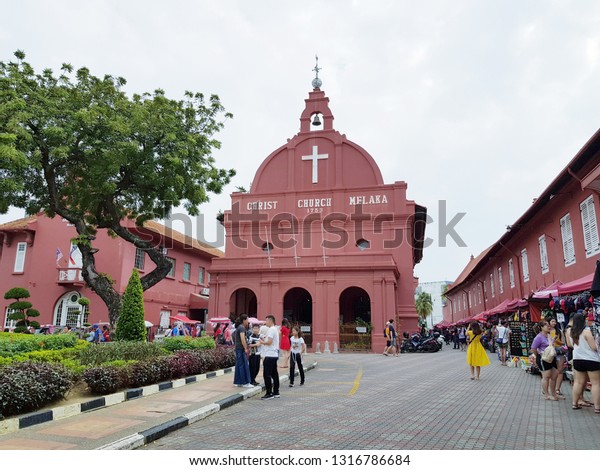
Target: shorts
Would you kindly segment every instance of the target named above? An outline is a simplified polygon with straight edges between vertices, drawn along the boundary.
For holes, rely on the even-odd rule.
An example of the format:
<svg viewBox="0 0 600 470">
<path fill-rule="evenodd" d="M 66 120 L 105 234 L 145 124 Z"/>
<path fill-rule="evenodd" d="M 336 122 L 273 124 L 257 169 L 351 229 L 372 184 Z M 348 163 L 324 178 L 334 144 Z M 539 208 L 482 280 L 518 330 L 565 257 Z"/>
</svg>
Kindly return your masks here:
<svg viewBox="0 0 600 470">
<path fill-rule="evenodd" d="M 496 343 L 497 346 L 502 349 L 507 349 L 508 347 L 508 342 L 504 343 L 505 342 L 501 343 Z"/>
<path fill-rule="evenodd" d="M 462 343 L 466 344 L 466 338 L 459 338 L 459 342 Z"/>
<path fill-rule="evenodd" d="M 557 362 L 555 357 L 552 362 L 550 362 L 542 361 L 541 356 L 539 353 L 537 356 L 536 354 L 536 363 L 540 371 L 547 371 L 557 367 Z"/>
<path fill-rule="evenodd" d="M 591 360 L 573 359 L 573 367 L 576 371 L 581 372 L 600 371 L 600 362 Z"/>
</svg>

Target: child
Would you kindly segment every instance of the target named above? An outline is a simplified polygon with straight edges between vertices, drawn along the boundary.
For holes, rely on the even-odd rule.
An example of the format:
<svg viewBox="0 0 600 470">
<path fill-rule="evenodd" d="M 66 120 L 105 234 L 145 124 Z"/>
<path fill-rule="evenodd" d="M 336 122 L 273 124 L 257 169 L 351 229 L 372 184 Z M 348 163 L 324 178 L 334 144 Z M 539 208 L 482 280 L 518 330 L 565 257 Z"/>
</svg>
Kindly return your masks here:
<svg viewBox="0 0 600 470">
<path fill-rule="evenodd" d="M 289 387 L 293 387 L 294 385 L 295 364 L 298 364 L 300 376 L 300 386 L 304 385 L 305 377 L 302 361 L 302 354 L 306 352 L 306 346 L 299 327 L 295 325 L 292 329 L 292 335 L 290 338 L 291 347 L 290 362 Z"/>
<path fill-rule="evenodd" d="M 259 383 L 255 381 L 260 368 L 260 358 L 261 360 L 260 351 L 260 346 L 259 342 L 260 338 L 259 329 L 259 325 L 255 324 L 252 328 L 252 333 L 248 340 L 248 344 L 250 348 L 249 362 L 250 376 L 251 380 L 251 384 L 255 386 L 259 385 Z"/>
</svg>

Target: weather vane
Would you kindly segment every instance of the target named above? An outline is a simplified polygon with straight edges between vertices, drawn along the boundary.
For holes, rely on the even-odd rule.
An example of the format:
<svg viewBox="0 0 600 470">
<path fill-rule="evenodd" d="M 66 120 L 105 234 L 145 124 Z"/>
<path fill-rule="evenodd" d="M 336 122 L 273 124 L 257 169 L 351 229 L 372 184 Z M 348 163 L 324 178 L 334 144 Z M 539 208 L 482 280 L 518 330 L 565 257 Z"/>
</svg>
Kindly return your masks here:
<svg viewBox="0 0 600 470">
<path fill-rule="evenodd" d="M 316 75 L 314 79 L 312 80 L 312 84 L 313 88 L 318 89 L 322 85 L 322 81 L 319 79 L 318 74 L 321 69 L 321 68 L 318 67 L 318 57 L 319 56 L 315 55 L 316 63 L 315 67 L 311 70 L 315 71 Z"/>
</svg>

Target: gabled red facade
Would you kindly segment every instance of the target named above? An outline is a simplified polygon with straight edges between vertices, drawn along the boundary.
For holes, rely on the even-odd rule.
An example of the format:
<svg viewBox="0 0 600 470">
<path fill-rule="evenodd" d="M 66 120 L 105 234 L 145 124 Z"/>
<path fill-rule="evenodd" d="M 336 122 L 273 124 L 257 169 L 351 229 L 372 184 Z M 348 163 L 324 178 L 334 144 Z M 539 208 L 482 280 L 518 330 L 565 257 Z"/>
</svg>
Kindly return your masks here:
<svg viewBox="0 0 600 470">
<path fill-rule="evenodd" d="M 369 349 L 381 350 L 384 340 L 382 332 L 386 321 L 391 318 L 401 325 L 398 330 L 418 327 L 413 295 L 418 282 L 413 273 L 414 265 L 421 260 L 425 208 L 406 198 L 407 184 L 401 181 L 385 185 L 379 168 L 369 153 L 333 128 L 333 115 L 324 92 L 317 87 L 310 94 L 300 118 L 300 132 L 266 158 L 257 171 L 249 192 L 232 194 L 232 209 L 225 212 L 226 243 L 225 257 L 212 260 L 211 311 L 228 316 L 244 313 L 261 318 L 273 313 L 279 323 L 284 317 L 301 326 L 314 350 L 318 342 L 323 351 L 326 340 L 332 350 L 335 345 L 352 348 L 367 344 Z"/>
<path fill-rule="evenodd" d="M 567 283 L 592 274 L 600 257 L 600 241 L 598 229 L 600 218 L 600 131 L 598 131 L 515 223 L 508 227 L 504 235 L 476 258 L 472 258 L 459 276 L 446 293 L 448 304 L 444 312 L 444 320 L 452 322 L 473 317 L 478 314 L 496 307 L 506 300 L 528 299 L 533 293 L 558 281 Z"/>
<path fill-rule="evenodd" d="M 75 228 L 59 217 L 51 218 L 41 214 L 0 225 L 0 290 L 2 294 L 12 287 L 25 287 L 32 296 L 28 299 L 41 314 L 37 320 L 42 324 L 79 326 L 85 323 L 108 322 L 108 311 L 102 300 L 86 286 L 80 272 L 81 266 L 76 249 L 71 253 L 71 239 L 77 236 Z M 129 230 L 139 232 L 159 245 L 164 246 L 168 256 L 175 260 L 174 273 L 144 293 L 145 319 L 158 326 L 161 321 L 168 324 L 170 315 L 184 314 L 203 323 L 208 303 L 209 268 L 212 258 L 222 256 L 222 251 L 204 245 L 158 223 L 149 220 L 142 229 L 128 221 Z M 97 271 L 106 273 L 113 279 L 116 290 L 123 293 L 136 263 L 141 275 L 154 269 L 154 262 L 139 253 L 136 261 L 136 247 L 120 238 L 111 238 L 101 229 L 92 245 L 99 250 L 96 255 Z M 11 301 L 2 299 L 2 324 L 4 328 L 11 326 L 7 318 L 7 308 Z M 87 312 L 76 301 L 82 296 L 89 298 L 91 302 Z"/>
</svg>

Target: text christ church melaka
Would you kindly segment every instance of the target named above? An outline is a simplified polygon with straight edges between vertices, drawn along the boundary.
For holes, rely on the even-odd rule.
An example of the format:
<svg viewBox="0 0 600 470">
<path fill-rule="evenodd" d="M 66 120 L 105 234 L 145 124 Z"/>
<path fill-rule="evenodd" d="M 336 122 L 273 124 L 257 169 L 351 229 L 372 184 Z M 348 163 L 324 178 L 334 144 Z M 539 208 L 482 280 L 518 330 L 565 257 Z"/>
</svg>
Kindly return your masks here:
<svg viewBox="0 0 600 470">
<path fill-rule="evenodd" d="M 210 310 L 214 315 L 235 317 L 243 313 L 263 319 L 273 313 L 279 325 L 283 318 L 301 326 L 307 344 L 314 351 L 319 343 L 322 352 L 327 340 L 332 351 L 335 343 L 342 349 L 364 349 L 381 352 L 384 346 L 383 330 L 387 320 L 394 318 L 398 332 L 415 330 L 418 324 L 413 295 L 418 282 L 412 272 L 422 257 L 426 209 L 406 198 L 407 183 L 401 181 L 385 185 L 379 167 L 368 152 L 333 129 L 333 116 L 329 107 L 329 100 L 321 89 L 318 73 L 300 118 L 300 132 L 266 158 L 257 171 L 249 193 L 232 193 L 232 209 L 225 212 L 224 223 L 226 234 L 225 257 L 212 260 Z"/>
</svg>

